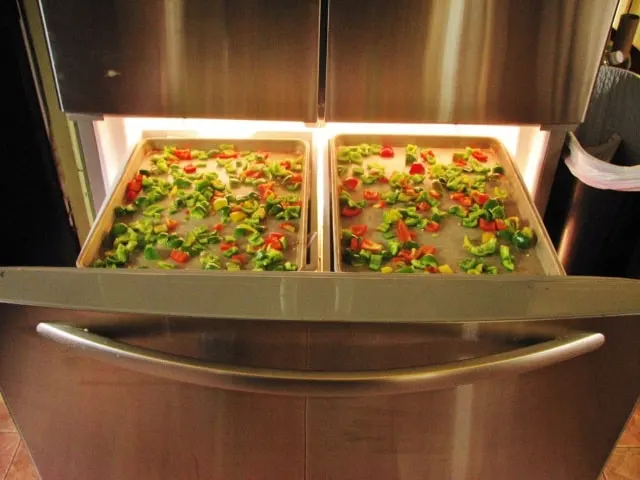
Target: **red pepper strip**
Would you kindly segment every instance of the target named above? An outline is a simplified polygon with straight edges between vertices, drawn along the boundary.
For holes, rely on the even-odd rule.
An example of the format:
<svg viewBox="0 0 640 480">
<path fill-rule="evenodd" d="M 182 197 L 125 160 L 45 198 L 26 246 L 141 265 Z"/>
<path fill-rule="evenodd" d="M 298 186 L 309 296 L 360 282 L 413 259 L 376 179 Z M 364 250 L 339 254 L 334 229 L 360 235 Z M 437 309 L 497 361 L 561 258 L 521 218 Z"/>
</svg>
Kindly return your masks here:
<svg viewBox="0 0 640 480">
<path fill-rule="evenodd" d="M 486 162 L 488 159 L 488 155 L 479 150 L 473 150 L 472 152 L 472 156 L 477 160 L 481 162 Z"/>
<path fill-rule="evenodd" d="M 170 258 L 179 263 L 186 263 L 190 258 L 189 254 L 185 252 L 178 250 L 173 250 L 171 251 Z"/>
<path fill-rule="evenodd" d="M 367 225 L 363 224 L 360 224 L 356 225 L 352 225 L 351 230 L 352 234 L 357 236 L 360 237 L 364 236 L 368 229 Z"/>
<path fill-rule="evenodd" d="M 426 231 L 432 233 L 434 233 L 440 230 L 440 223 L 434 221 L 430 221 L 426 226 L 424 229 Z"/>
<path fill-rule="evenodd" d="M 493 221 L 488 221 L 483 218 L 479 218 L 479 226 L 481 230 L 488 232 L 492 232 L 496 231 L 496 223 Z"/>
<path fill-rule="evenodd" d="M 294 224 L 290 222 L 283 222 L 278 226 L 282 229 L 291 232 L 295 232 L 296 230 L 296 228 Z"/>
<path fill-rule="evenodd" d="M 410 169 L 409 173 L 412 175 L 417 174 L 421 175 L 425 174 L 425 168 L 423 164 L 417 163 L 413 163 L 410 168 Z"/>
<path fill-rule="evenodd" d="M 416 204 L 416 209 L 423 212 L 428 211 L 432 208 L 431 207 L 426 201 L 424 202 L 420 202 Z"/>
<path fill-rule="evenodd" d="M 471 207 L 473 204 L 473 200 L 472 198 L 468 196 L 465 196 L 459 201 L 460 205 L 461 205 L 465 207 Z"/>
<path fill-rule="evenodd" d="M 141 174 L 139 173 L 135 175 L 134 180 L 141 183 L 144 178 L 145 177 Z"/>
<path fill-rule="evenodd" d="M 414 248 L 412 251 L 405 249 L 404 249 L 399 252 L 398 257 L 402 258 L 405 262 L 409 262 L 415 258 L 415 254 L 416 252 Z"/>
<path fill-rule="evenodd" d="M 137 193 L 141 191 L 142 190 L 142 186 L 141 182 L 136 180 L 131 180 L 127 185 L 128 190 L 131 190 Z"/>
<path fill-rule="evenodd" d="M 264 200 L 275 193 L 273 191 L 274 182 L 267 182 L 269 183 L 260 184 L 257 188 L 261 199 Z"/>
<path fill-rule="evenodd" d="M 232 255 L 230 259 L 233 262 L 237 263 L 241 265 L 245 265 L 247 262 L 247 260 L 244 254 L 235 254 L 237 255 Z"/>
<path fill-rule="evenodd" d="M 239 155 L 239 153 L 238 152 L 234 152 L 228 153 L 220 152 L 222 153 L 217 154 L 216 158 L 225 159 L 237 158 Z"/>
<path fill-rule="evenodd" d="M 280 162 L 280 166 L 287 170 L 291 169 L 291 165 L 289 161 L 282 161 L 284 162 Z"/>
<path fill-rule="evenodd" d="M 350 248 L 355 251 L 359 251 L 359 239 L 356 237 L 352 237 L 350 241 Z"/>
<path fill-rule="evenodd" d="M 350 191 L 353 191 L 358 187 L 359 181 L 357 178 L 351 177 L 347 177 L 342 183 L 345 188 Z"/>
<path fill-rule="evenodd" d="M 194 165 L 190 164 L 188 165 L 187 165 L 182 169 L 186 172 L 184 173 L 190 174 L 195 172 L 196 171 L 196 167 Z"/>
<path fill-rule="evenodd" d="M 377 181 L 382 184 L 387 184 L 389 183 L 389 179 L 387 177 L 383 176 L 379 176 L 378 178 L 377 176 Z"/>
<path fill-rule="evenodd" d="M 435 190 L 430 190 L 429 192 L 429 196 L 432 198 L 436 199 L 440 199 L 442 196 L 443 195 Z"/>
<path fill-rule="evenodd" d="M 382 245 L 371 240 L 366 238 L 362 240 L 361 244 L 361 248 L 372 252 L 378 252 L 382 251 L 383 247 Z"/>
<path fill-rule="evenodd" d="M 224 252 L 230 249 L 231 248 L 235 247 L 235 244 L 233 243 L 228 242 L 224 242 L 220 244 L 220 248 L 221 252 Z"/>
<path fill-rule="evenodd" d="M 507 229 L 507 227 L 506 222 L 502 219 L 497 219 L 495 220 L 496 226 L 496 230 L 501 231 Z"/>
<path fill-rule="evenodd" d="M 247 170 L 243 172 L 246 177 L 251 178 L 258 178 L 262 176 L 262 171 L 260 170 Z"/>
<path fill-rule="evenodd" d="M 384 158 L 390 158 L 394 157 L 394 151 L 392 147 L 390 146 L 383 146 L 380 153 L 380 156 Z"/>
<path fill-rule="evenodd" d="M 406 264 L 405 259 L 399 256 L 395 256 L 397 257 L 393 257 L 391 261 L 393 266 L 405 265 Z"/>
<path fill-rule="evenodd" d="M 376 201 L 380 199 L 380 193 L 375 191 L 365 189 L 363 192 L 363 196 L 365 200 L 372 201 Z"/>
<path fill-rule="evenodd" d="M 271 232 L 265 237 L 265 241 L 270 241 L 275 240 L 279 242 L 282 237 L 286 236 L 282 233 L 278 232 Z"/>
<path fill-rule="evenodd" d="M 429 266 L 425 269 L 430 273 L 440 273 L 440 272 L 438 268 L 439 267 Z"/>
<path fill-rule="evenodd" d="M 271 238 L 273 239 L 265 239 L 265 246 L 274 250 L 279 250 L 279 251 L 283 250 L 283 248 L 282 244 L 279 239 L 275 239 Z"/>
<path fill-rule="evenodd" d="M 223 228 L 223 224 L 221 222 L 210 227 L 211 232 L 212 231 L 216 231 L 221 232 Z"/>
<path fill-rule="evenodd" d="M 484 205 L 489 199 L 489 195 L 485 193 L 474 191 L 473 193 L 472 191 L 472 196 L 476 203 L 480 205 Z"/>
<path fill-rule="evenodd" d="M 167 229 L 170 231 L 172 231 L 174 230 L 178 227 L 179 223 L 178 221 L 171 219 L 167 219 L 166 222 Z"/>
<path fill-rule="evenodd" d="M 192 159 L 191 152 L 189 149 L 176 149 L 171 153 L 180 160 L 190 160 Z"/>
<path fill-rule="evenodd" d="M 456 158 L 452 160 L 454 164 L 459 167 L 464 167 L 467 165 L 467 161 L 461 158 Z"/>
<path fill-rule="evenodd" d="M 378 208 L 376 209 L 384 208 L 386 206 L 386 202 L 384 201 L 379 201 L 372 205 L 373 208 Z"/>
<path fill-rule="evenodd" d="M 298 173 L 294 173 L 291 177 L 290 181 L 292 182 L 290 183 L 302 183 L 303 179 L 302 174 Z"/>
<path fill-rule="evenodd" d="M 399 241 L 403 243 L 411 240 L 411 233 L 409 229 L 403 220 L 398 220 L 396 225 L 397 237 Z"/>
<path fill-rule="evenodd" d="M 362 213 L 362 209 L 360 208 L 351 208 L 347 206 L 344 206 L 342 210 L 341 215 L 347 217 L 353 217 L 358 215 Z"/>
<path fill-rule="evenodd" d="M 420 258 L 425 255 L 432 255 L 436 253 L 436 248 L 432 246 L 428 246 L 424 245 L 420 246 L 416 253 L 416 258 Z"/>
<path fill-rule="evenodd" d="M 129 202 L 133 202 L 136 198 L 138 194 L 138 192 L 131 190 L 127 190 L 126 193 L 126 200 Z"/>
</svg>

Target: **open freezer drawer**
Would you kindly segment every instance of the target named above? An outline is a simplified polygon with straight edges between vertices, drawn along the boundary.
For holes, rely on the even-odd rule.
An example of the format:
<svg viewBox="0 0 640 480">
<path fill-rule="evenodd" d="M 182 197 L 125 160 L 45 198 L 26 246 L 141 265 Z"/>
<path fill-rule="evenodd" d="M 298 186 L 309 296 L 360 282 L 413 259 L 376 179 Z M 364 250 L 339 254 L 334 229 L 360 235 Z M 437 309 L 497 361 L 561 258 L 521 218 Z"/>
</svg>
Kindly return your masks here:
<svg viewBox="0 0 640 480">
<path fill-rule="evenodd" d="M 538 275 L 563 275 L 564 272 L 538 213 L 519 173 L 507 151 L 499 140 L 486 137 L 399 135 L 336 135 L 330 143 L 333 242 L 335 271 L 372 272 L 366 256 L 377 253 L 383 256 L 383 271 L 400 271 L 413 269 L 420 271 L 419 258 L 420 248 L 435 249 L 432 261 L 448 265 L 456 273 L 510 272 L 504 266 L 500 248 L 508 247 L 517 274 Z M 507 240 L 504 234 L 510 235 L 512 218 L 518 218 L 520 225 L 512 231 L 523 231 L 526 225 L 535 232 L 536 242 L 527 250 L 514 247 L 515 241 Z M 489 255 L 473 256 L 464 245 L 466 236 L 477 246 L 482 243 L 483 230 L 497 234 L 496 248 Z M 412 226 L 408 244 L 400 239 L 399 222 Z M 401 213 L 404 219 L 390 221 L 390 212 Z M 417 253 L 403 246 L 414 243 Z M 465 262 L 475 262 L 477 268 L 469 268 Z M 443 175 L 458 172 L 456 177 L 438 176 Z M 383 145 L 392 149 L 381 153 Z M 497 209 L 485 208 L 492 202 Z M 455 166 L 452 158 L 459 154 Z M 465 154 L 466 147 L 474 150 Z M 409 153 L 411 146 L 418 148 Z M 507 192 L 508 198 L 501 198 Z"/>
</svg>

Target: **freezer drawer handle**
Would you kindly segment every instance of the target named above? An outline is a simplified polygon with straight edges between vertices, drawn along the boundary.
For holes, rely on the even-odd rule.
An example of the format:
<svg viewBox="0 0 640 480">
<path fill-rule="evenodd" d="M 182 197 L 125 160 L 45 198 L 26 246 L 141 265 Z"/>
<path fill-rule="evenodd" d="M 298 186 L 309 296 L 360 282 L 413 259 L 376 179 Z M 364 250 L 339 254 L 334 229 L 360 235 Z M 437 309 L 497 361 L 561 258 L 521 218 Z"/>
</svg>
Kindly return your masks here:
<svg viewBox="0 0 640 480">
<path fill-rule="evenodd" d="M 151 350 L 114 341 L 73 326 L 50 323 L 39 323 L 36 331 L 41 335 L 62 344 L 82 349 L 90 356 L 109 363 L 135 371 L 181 382 L 230 390 L 281 395 L 331 397 L 345 397 L 387 395 L 445 389 L 506 375 L 516 375 L 552 365 L 577 357 L 597 349 L 604 343 L 604 336 L 599 333 L 576 333 L 507 352 L 450 363 L 423 367 L 361 371 L 341 372 L 271 369 L 217 364 Z"/>
</svg>

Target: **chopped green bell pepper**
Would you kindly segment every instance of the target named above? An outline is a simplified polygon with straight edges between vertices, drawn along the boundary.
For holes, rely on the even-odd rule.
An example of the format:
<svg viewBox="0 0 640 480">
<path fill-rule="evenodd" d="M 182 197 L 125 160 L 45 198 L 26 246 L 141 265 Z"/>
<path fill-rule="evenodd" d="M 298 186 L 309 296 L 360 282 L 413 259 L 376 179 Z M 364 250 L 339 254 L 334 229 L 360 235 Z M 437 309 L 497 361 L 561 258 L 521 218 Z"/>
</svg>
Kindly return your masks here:
<svg viewBox="0 0 640 480">
<path fill-rule="evenodd" d="M 511 272 L 515 270 L 514 257 L 511 255 L 509 247 L 505 245 L 500 245 L 499 252 L 500 257 L 502 266 L 507 270 Z"/>
<path fill-rule="evenodd" d="M 496 252 L 497 246 L 497 238 L 494 236 L 488 241 L 479 245 L 474 245 L 471 241 L 468 236 L 465 235 L 463 242 L 463 247 L 470 253 L 476 256 L 486 256 L 491 255 Z"/>
</svg>

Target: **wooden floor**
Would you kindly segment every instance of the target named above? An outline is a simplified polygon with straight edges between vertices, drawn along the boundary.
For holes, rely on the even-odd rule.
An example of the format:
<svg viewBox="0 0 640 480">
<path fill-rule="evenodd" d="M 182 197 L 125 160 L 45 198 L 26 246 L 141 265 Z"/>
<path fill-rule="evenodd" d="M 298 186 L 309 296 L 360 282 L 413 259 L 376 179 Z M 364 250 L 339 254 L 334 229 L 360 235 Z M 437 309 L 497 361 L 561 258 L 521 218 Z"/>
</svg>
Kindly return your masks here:
<svg viewBox="0 0 640 480">
<path fill-rule="evenodd" d="M 19 435 L 3 401 L 0 396 L 0 480 L 38 480 L 39 476 Z M 611 455 L 605 471 L 600 480 L 640 480 L 640 404 L 634 414 L 618 444 Z"/>
</svg>

